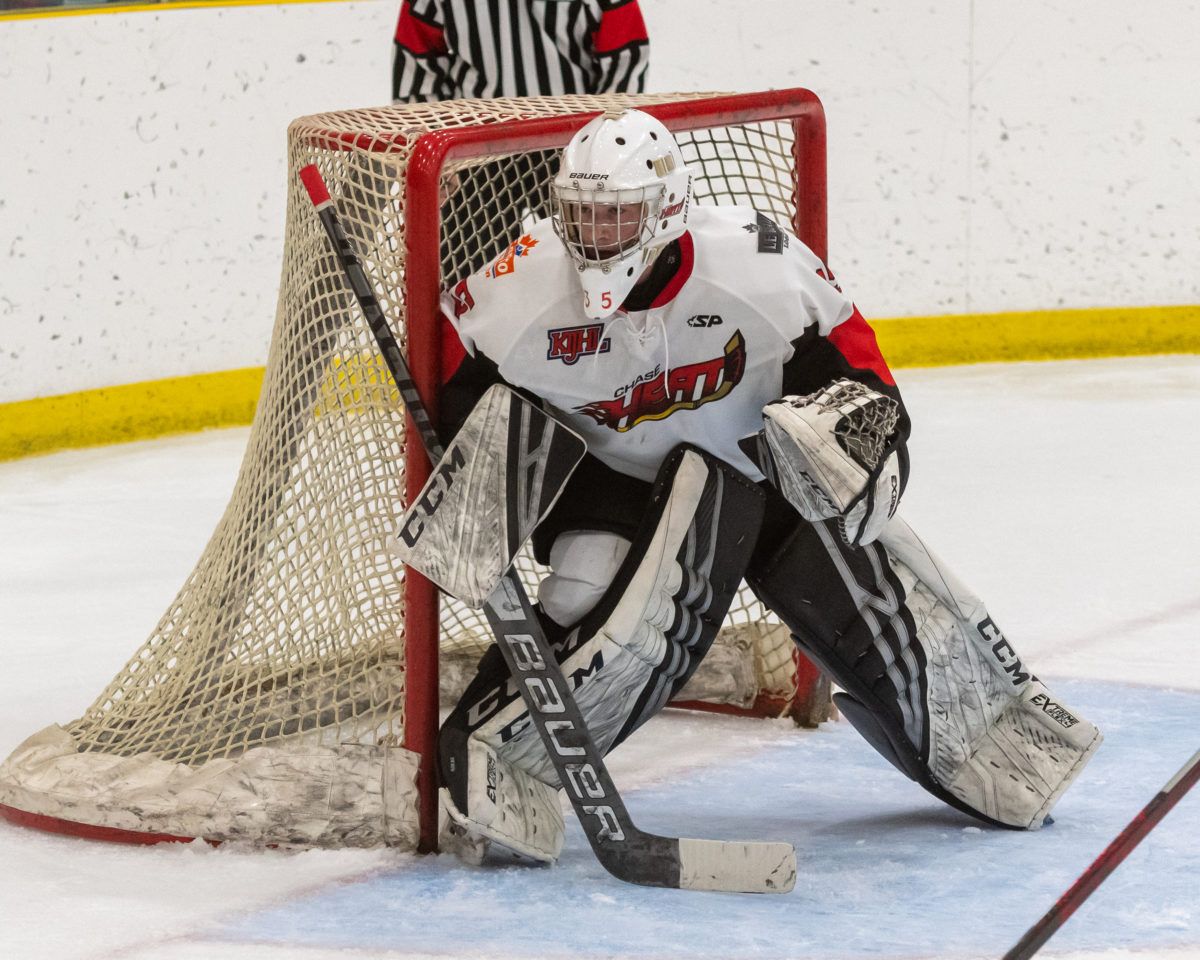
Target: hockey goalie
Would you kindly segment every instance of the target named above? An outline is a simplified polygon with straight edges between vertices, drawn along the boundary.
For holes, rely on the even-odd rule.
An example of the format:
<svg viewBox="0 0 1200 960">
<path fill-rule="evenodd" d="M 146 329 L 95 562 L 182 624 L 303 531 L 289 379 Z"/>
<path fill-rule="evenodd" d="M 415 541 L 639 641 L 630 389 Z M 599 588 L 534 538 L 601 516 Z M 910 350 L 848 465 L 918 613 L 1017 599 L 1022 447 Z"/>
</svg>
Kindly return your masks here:
<svg viewBox="0 0 1200 960">
<path fill-rule="evenodd" d="M 743 578 L 840 689 L 834 697 L 844 715 L 883 757 L 934 796 L 980 821 L 1012 828 L 1036 829 L 1100 743 L 1097 728 L 1055 698 L 1018 654 L 984 607 L 896 512 L 908 478 L 910 417 L 869 326 L 818 257 L 769 218 L 747 207 L 696 207 L 682 154 L 665 126 L 641 111 L 594 118 L 567 145 L 553 187 L 553 215 L 522 233 L 496 261 L 446 290 L 441 306 L 460 343 L 442 396 L 443 426 L 458 433 L 456 457 L 504 456 L 493 438 L 496 389 L 515 391 L 586 442 L 586 453 L 532 533 L 535 556 L 552 569 L 538 587 L 538 613 L 599 749 L 611 750 L 651 717 L 682 687 L 705 655 Z M 538 860 L 553 861 L 561 850 L 564 830 L 556 775 L 495 646 L 441 729 L 439 748 L 445 843 L 474 858 L 493 842 Z M 471 547 L 444 547 L 469 570 Z M 460 526 L 500 537 L 496 523 Z"/>
</svg>

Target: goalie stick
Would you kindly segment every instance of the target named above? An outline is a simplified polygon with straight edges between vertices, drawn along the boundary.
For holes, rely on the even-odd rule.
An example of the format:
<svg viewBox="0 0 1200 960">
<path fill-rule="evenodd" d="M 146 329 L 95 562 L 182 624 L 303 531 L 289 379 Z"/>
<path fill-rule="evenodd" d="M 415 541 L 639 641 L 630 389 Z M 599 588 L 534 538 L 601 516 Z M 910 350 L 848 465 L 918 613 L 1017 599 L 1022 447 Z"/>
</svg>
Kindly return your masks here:
<svg viewBox="0 0 1200 960">
<path fill-rule="evenodd" d="M 789 843 L 718 841 L 658 836 L 638 829 L 633 823 L 581 715 L 523 587 L 515 572 L 511 569 L 485 602 L 485 613 L 499 647 L 590 844 L 600 864 L 618 879 L 641 885 L 729 892 L 789 892 L 794 886 L 796 871 L 795 851 Z M 332 199 L 317 167 L 311 164 L 298 172 L 414 423 L 432 465 L 440 460 L 443 450 L 399 346 L 378 303 L 364 269 L 340 223 Z"/>
<path fill-rule="evenodd" d="M 1140 842 L 1200 779 L 1200 749 L 1146 805 L 1040 920 L 1036 922 L 1004 956 L 1001 960 L 1029 960 L 1069 918 Z"/>
</svg>

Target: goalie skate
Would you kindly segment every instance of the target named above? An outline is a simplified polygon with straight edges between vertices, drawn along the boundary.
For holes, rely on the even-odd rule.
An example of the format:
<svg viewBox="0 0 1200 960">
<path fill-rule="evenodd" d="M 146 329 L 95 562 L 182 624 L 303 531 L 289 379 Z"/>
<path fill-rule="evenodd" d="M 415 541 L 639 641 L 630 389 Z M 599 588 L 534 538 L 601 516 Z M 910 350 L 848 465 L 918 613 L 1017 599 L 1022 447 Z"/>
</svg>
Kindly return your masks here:
<svg viewBox="0 0 1200 960">
<path fill-rule="evenodd" d="M 449 757 L 447 775 L 451 782 L 440 790 L 440 846 L 444 851 L 453 853 L 465 862 L 475 865 L 482 863 L 492 842 L 539 862 L 554 862 L 563 847 L 565 828 L 558 790 L 541 782 L 505 761 L 486 743 L 473 738 L 467 741 L 465 750 Z M 466 769 L 461 769 L 464 757 Z"/>
</svg>

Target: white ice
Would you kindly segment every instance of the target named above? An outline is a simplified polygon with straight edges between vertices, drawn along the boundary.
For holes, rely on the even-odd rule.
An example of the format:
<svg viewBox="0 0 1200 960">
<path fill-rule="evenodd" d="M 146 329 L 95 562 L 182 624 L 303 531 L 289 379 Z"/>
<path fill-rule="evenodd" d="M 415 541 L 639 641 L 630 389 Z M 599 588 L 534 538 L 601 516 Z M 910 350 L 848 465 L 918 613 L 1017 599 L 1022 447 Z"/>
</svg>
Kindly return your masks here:
<svg viewBox="0 0 1200 960">
<path fill-rule="evenodd" d="M 598 868 L 576 827 L 559 866 L 467 868 L 452 860 L 373 852 L 250 852 L 193 845 L 134 849 L 41 834 L 0 822 L 0 957 L 21 960 L 76 958 L 259 960 L 387 957 L 889 958 L 996 958 L 1044 911 L 1200 744 L 1200 566 L 1197 562 L 1200 356 L 898 371 L 914 422 L 912 480 L 902 510 L 985 601 L 1013 644 L 1059 696 L 1102 727 L 1107 741 L 1043 831 L 1028 834 L 982 829 L 932 799 L 889 767 L 843 722 L 800 733 L 784 723 L 669 713 L 654 721 L 612 757 L 613 771 L 640 826 L 692 836 L 791 840 L 798 848 L 802 880 L 789 897 L 756 897 L 649 890 L 621 885 Z M 232 430 L 0 463 L 0 757 L 38 728 L 74 718 L 92 701 L 152 628 L 202 549 L 232 487 L 247 431 Z M 1182 802 L 1042 951 L 1075 958 L 1200 960 L 1200 795 Z"/>
</svg>

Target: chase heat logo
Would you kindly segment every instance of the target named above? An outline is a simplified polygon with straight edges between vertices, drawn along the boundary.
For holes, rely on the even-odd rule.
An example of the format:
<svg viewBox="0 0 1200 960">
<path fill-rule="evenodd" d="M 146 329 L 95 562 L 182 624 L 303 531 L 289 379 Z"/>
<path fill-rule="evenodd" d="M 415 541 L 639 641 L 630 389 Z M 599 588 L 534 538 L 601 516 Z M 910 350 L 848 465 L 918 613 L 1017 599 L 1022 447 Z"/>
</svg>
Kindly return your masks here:
<svg viewBox="0 0 1200 960">
<path fill-rule="evenodd" d="M 662 420 L 681 410 L 691 410 L 726 397 L 741 380 L 746 367 L 746 350 L 743 337 L 738 329 L 726 344 L 723 355 L 712 359 L 671 369 L 649 379 L 632 384 L 630 388 L 614 399 L 591 402 L 574 409 L 602 425 L 619 432 L 625 432 L 643 422 Z"/>
</svg>

